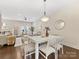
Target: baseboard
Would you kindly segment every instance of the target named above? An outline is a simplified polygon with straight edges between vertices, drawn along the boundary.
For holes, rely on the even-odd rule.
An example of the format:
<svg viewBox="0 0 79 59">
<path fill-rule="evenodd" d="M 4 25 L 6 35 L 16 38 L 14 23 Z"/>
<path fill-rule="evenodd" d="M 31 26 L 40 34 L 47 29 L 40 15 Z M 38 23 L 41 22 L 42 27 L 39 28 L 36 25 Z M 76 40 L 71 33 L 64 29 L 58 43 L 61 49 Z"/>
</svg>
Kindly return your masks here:
<svg viewBox="0 0 79 59">
<path fill-rule="evenodd" d="M 79 45 L 76 45 L 72 43 L 65 41 L 67 42 L 62 43 L 65 45 L 73 48 L 79 50 Z"/>
</svg>

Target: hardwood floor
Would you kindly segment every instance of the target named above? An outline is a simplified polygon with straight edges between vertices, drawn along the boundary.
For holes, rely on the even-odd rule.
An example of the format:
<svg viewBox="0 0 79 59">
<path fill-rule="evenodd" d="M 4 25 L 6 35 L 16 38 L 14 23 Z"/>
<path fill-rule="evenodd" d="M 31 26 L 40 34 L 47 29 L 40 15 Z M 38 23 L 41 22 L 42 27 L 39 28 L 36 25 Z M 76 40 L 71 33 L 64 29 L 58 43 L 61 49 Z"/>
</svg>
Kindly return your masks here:
<svg viewBox="0 0 79 59">
<path fill-rule="evenodd" d="M 21 50 L 19 48 L 15 48 L 12 46 L 7 46 L 9 47 L 4 47 L 0 49 L 0 59 L 23 59 L 21 54 Z"/>
<path fill-rule="evenodd" d="M 59 59 L 79 59 L 79 50 L 69 47 L 65 46 L 64 49 L 64 53 L 63 56 L 60 52 L 59 56 Z"/>
<path fill-rule="evenodd" d="M 14 48 L 13 46 L 7 46 L 9 47 L 4 46 L 6 47 L 0 48 L 0 59 L 23 59 L 22 55 L 21 50 L 18 46 L 18 48 Z M 74 49 L 66 46 L 64 46 L 64 54 L 62 54 L 60 50 L 59 55 L 59 59 L 79 59 L 79 50 Z M 54 54 L 52 54 L 47 58 L 50 59 L 54 59 Z M 35 59 L 34 56 L 35 55 L 32 55 L 32 59 Z M 45 59 L 41 56 L 40 54 L 40 59 Z M 29 58 L 30 57 L 26 58 L 29 59 Z"/>
</svg>

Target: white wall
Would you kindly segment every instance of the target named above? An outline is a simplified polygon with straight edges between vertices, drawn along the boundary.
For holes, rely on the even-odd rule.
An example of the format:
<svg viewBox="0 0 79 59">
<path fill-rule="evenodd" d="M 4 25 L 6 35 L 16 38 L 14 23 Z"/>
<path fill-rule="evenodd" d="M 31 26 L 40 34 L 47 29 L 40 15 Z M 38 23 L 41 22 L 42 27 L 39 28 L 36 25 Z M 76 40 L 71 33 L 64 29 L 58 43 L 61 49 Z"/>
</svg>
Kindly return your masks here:
<svg viewBox="0 0 79 59">
<path fill-rule="evenodd" d="M 51 21 L 50 19 L 48 23 L 46 23 L 50 28 L 51 26 L 52 31 L 51 29 L 51 34 L 57 34 L 62 35 L 66 38 L 63 40 L 65 40 L 64 44 L 72 47 L 75 48 L 79 49 L 79 1 L 77 1 L 77 2 L 71 5 L 66 7 L 67 8 L 62 8 L 62 10 L 61 10 L 54 15 L 55 16 L 52 15 Z M 56 30 L 54 26 L 55 21 L 59 19 L 61 19 L 65 21 L 65 28 L 62 30 Z"/>
<path fill-rule="evenodd" d="M 66 6 L 67 7 L 62 8 L 54 14 L 51 14 L 53 15 L 49 17 L 51 17 L 49 21 L 45 23 L 40 23 L 40 22 L 36 24 L 42 24 L 44 26 L 49 26 L 51 30 L 50 33 L 51 34 L 58 34 L 64 36 L 64 44 L 71 47 L 78 49 L 79 49 L 79 1 L 77 0 L 73 0 L 75 1 L 71 4 Z M 64 20 L 65 24 L 65 26 L 63 30 L 56 30 L 54 26 L 55 22 L 55 21 L 59 20 L 60 19 Z M 71 0 L 71 2 L 72 2 L 72 1 Z M 37 28 L 37 27 L 36 26 L 36 28 Z"/>
<path fill-rule="evenodd" d="M 0 29 L 1 31 L 2 22 L 2 18 L 0 13 Z"/>
</svg>

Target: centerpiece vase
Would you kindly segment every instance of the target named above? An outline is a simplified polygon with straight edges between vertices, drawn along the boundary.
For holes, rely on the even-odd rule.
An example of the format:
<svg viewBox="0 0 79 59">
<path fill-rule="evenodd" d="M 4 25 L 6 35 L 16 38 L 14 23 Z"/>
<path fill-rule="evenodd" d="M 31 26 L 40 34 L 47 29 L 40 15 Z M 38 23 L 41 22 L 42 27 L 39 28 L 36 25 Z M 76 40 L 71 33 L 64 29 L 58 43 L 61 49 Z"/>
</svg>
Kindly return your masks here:
<svg viewBox="0 0 79 59">
<path fill-rule="evenodd" d="M 48 30 L 46 30 L 46 37 L 50 36 L 49 35 Z"/>
</svg>

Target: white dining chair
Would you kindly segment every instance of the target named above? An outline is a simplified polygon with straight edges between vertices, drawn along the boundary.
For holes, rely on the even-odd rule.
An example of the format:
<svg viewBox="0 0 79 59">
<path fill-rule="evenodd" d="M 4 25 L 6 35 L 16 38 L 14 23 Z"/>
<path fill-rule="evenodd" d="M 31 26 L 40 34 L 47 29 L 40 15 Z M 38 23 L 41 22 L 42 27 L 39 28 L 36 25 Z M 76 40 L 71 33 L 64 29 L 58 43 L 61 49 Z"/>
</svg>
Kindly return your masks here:
<svg viewBox="0 0 79 59">
<path fill-rule="evenodd" d="M 51 54 L 56 52 L 56 50 L 52 47 L 50 45 L 50 40 L 49 38 L 47 44 L 43 44 L 45 45 L 40 46 L 40 54 L 46 59 L 48 59 L 48 56 L 51 55 Z M 43 53 L 42 54 L 42 52 L 43 52 Z"/>
<path fill-rule="evenodd" d="M 48 39 L 47 45 L 45 44 L 40 47 L 40 54 L 45 58 L 47 59 L 47 58 L 51 53 L 57 53 L 56 55 L 57 55 L 55 59 L 58 59 L 58 51 L 60 51 L 60 49 L 62 48 L 62 54 L 63 54 L 63 44 L 62 44 L 63 38 L 61 36 L 50 36 L 50 38 Z M 44 54 L 46 54 L 46 56 Z M 44 52 L 42 53 L 42 52 Z M 43 53 L 45 53 L 43 54 Z"/>
<path fill-rule="evenodd" d="M 26 37 L 22 37 L 22 41 L 23 45 L 22 46 L 22 50 L 24 58 L 25 59 L 26 59 L 27 56 L 30 56 L 30 59 L 31 59 L 31 55 L 35 53 L 35 47 L 34 43 L 28 41 L 30 41 L 30 40 L 27 36 Z"/>
<path fill-rule="evenodd" d="M 51 41 L 51 46 L 57 50 L 60 51 L 61 48 L 62 50 L 62 54 L 64 54 L 63 47 L 63 37 L 59 36 L 53 36 L 53 39 L 50 39 L 54 41 L 52 43 Z"/>
</svg>

